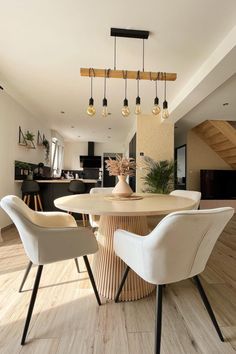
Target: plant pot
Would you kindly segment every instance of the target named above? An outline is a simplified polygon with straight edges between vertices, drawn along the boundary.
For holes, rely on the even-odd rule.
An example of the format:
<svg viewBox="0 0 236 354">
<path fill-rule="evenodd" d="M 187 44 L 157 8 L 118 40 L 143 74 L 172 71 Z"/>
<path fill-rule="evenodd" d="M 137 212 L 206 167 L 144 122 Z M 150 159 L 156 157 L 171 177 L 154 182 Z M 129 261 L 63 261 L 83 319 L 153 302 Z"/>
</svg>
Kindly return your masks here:
<svg viewBox="0 0 236 354">
<path fill-rule="evenodd" d="M 133 193 L 133 192 L 129 185 L 126 181 L 126 176 L 122 175 L 121 175 L 119 176 L 118 177 L 118 182 L 114 188 L 112 192 L 115 196 L 120 197 L 128 197 L 132 195 Z"/>
</svg>

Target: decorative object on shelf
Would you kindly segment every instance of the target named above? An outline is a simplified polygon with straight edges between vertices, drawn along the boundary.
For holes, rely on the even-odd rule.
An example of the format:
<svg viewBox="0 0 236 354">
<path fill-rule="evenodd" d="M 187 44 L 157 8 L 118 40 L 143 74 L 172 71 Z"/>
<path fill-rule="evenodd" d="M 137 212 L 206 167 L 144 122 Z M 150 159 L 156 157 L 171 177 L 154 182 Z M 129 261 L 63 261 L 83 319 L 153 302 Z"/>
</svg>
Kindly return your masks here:
<svg viewBox="0 0 236 354">
<path fill-rule="evenodd" d="M 28 145 L 27 144 L 25 137 L 22 131 L 20 125 L 19 127 L 19 131 L 18 144 L 24 146 Z"/>
<path fill-rule="evenodd" d="M 43 144 L 43 137 L 41 135 L 39 130 L 38 129 L 37 138 L 37 144 L 38 146 L 42 146 Z"/>
<path fill-rule="evenodd" d="M 90 82 L 90 88 L 91 96 L 89 100 L 89 105 L 87 109 L 87 114 L 90 116 L 94 116 L 96 112 L 94 105 L 93 92 L 93 79 L 95 76 L 95 74 L 94 69 L 90 68 L 89 71 L 89 76 L 91 81 Z M 92 70 L 93 75 L 92 77 L 91 72 Z"/>
<path fill-rule="evenodd" d="M 25 136 L 26 142 L 26 144 L 27 148 L 32 149 L 36 149 L 34 142 L 34 139 L 35 135 L 31 132 L 28 130 L 27 130 L 24 136 Z"/>
<path fill-rule="evenodd" d="M 112 159 L 110 158 L 104 162 L 106 162 L 106 168 L 108 171 L 110 176 L 118 176 L 118 182 L 114 188 L 112 192 L 113 194 L 118 196 L 119 197 L 127 197 L 131 196 L 133 192 L 129 185 L 126 181 L 127 176 L 132 176 L 135 174 L 136 164 L 134 160 L 134 159 L 122 157 L 120 155 L 116 155 L 116 159 Z"/>
<path fill-rule="evenodd" d="M 161 109 L 159 105 L 159 100 L 157 94 L 157 81 L 164 81 L 164 97 L 162 118 L 166 120 L 169 116 L 167 99 L 166 98 L 166 81 L 175 81 L 177 77 L 177 73 L 155 72 L 148 72 L 144 70 L 144 40 L 149 38 L 149 31 L 126 29 L 115 28 L 111 28 L 111 32 L 110 35 L 114 37 L 114 70 L 106 69 L 82 68 L 81 67 L 80 72 L 81 76 L 85 76 L 90 77 L 91 81 L 91 96 L 89 100 L 89 106 L 87 109 L 87 115 L 94 116 L 96 112 L 94 106 L 94 101 L 92 95 L 92 82 L 93 78 L 98 77 L 105 78 L 105 85 L 106 83 L 107 73 L 109 70 L 109 78 L 125 79 L 125 86 L 127 89 L 127 79 L 137 79 L 137 92 L 135 112 L 136 115 L 141 113 L 141 99 L 139 95 L 139 80 L 154 80 L 156 87 L 156 97 L 154 100 L 154 106 L 152 110 L 154 115 L 158 115 L 160 113 Z M 126 74 L 124 78 L 124 70 L 116 70 L 116 38 L 118 37 L 135 38 L 142 39 L 142 64 L 142 71 L 126 71 L 125 70 Z M 122 116 L 127 117 L 129 113 L 128 101 L 125 94 L 124 105 L 122 109 Z M 107 110 L 107 100 L 104 94 L 103 105 L 103 116 L 106 116 Z"/>
<path fill-rule="evenodd" d="M 49 162 L 50 145 L 49 141 L 46 139 L 44 135 L 43 134 L 43 139 L 42 144 L 45 149 L 45 161 L 48 162 Z"/>
<path fill-rule="evenodd" d="M 151 158 L 145 155 L 143 158 L 144 167 L 145 165 L 144 170 L 146 170 L 146 175 L 142 179 L 144 180 L 144 184 L 147 188 L 143 192 L 153 193 L 168 194 L 173 188 L 174 182 L 174 178 L 175 162 L 171 160 L 171 161 L 166 160 L 160 161 L 155 161 Z"/>
<path fill-rule="evenodd" d="M 127 91 L 127 71 L 125 72 L 123 72 L 123 76 L 125 81 L 125 97 L 123 103 L 123 107 L 121 111 L 123 117 L 128 117 L 130 113 L 130 110 L 128 106 Z"/>
<path fill-rule="evenodd" d="M 25 134 L 22 131 L 20 125 L 19 127 L 19 137 L 18 144 L 26 147 L 30 149 L 34 149 L 36 148 L 34 144 L 34 134 L 28 130 L 27 130 Z"/>
</svg>

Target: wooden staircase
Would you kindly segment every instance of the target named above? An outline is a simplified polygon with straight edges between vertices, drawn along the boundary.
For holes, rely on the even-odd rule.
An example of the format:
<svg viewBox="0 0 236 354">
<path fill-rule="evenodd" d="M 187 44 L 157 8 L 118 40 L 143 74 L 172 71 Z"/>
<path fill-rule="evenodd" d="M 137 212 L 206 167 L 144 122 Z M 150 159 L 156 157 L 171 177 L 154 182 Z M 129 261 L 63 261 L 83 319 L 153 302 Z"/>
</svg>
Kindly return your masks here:
<svg viewBox="0 0 236 354">
<path fill-rule="evenodd" d="M 234 169 L 236 169 L 236 130 L 233 125 L 226 121 L 216 120 L 207 120 L 199 125 L 192 130 L 199 135 L 198 136 L 216 152 L 224 161 Z"/>
</svg>

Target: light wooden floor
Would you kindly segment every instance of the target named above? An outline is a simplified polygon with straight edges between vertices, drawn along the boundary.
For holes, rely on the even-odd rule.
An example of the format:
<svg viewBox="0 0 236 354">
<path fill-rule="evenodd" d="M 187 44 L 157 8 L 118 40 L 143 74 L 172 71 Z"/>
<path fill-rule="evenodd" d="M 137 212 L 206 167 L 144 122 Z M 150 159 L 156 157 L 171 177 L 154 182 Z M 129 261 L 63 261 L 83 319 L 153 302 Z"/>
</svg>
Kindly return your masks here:
<svg viewBox="0 0 236 354">
<path fill-rule="evenodd" d="M 18 290 L 27 261 L 15 229 L 10 229 L 3 234 L 4 242 L 0 244 L 0 353 L 13 354 L 17 353 L 26 354 L 116 354 L 153 354 L 154 328 L 155 294 L 144 299 L 135 302 L 114 304 L 103 299 L 103 306 L 98 307 L 86 273 L 78 274 L 73 261 L 67 261 L 45 266 L 28 335 L 28 344 L 23 347 L 19 345 L 36 268 L 32 270 L 25 285 L 25 291 L 19 295 Z M 228 354 L 236 352 L 236 217 L 221 236 L 211 257 L 207 268 L 201 277 L 203 284 L 208 295 L 220 326 L 226 338 L 226 343 L 221 343 L 202 304 L 197 291 L 191 281 L 185 281 L 166 287 L 164 295 L 162 349 L 163 354 L 197 353 L 212 354 Z M 84 269 L 82 258 L 79 265 Z"/>
</svg>

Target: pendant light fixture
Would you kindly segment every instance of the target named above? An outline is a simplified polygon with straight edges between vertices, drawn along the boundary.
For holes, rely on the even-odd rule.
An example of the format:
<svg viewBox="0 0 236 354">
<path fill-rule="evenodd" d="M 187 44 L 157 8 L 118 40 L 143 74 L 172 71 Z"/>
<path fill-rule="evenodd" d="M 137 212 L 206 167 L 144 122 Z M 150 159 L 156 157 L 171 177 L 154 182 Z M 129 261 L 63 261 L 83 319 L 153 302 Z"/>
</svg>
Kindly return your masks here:
<svg viewBox="0 0 236 354">
<path fill-rule="evenodd" d="M 141 99 L 139 95 L 139 87 L 140 75 L 140 71 L 138 71 L 137 74 L 137 95 L 136 99 L 135 114 L 138 115 L 141 113 Z"/>
<path fill-rule="evenodd" d="M 121 111 L 123 117 L 128 117 L 130 113 L 130 110 L 128 106 L 127 91 L 127 70 L 125 73 L 123 70 L 123 77 L 125 81 L 125 97 L 123 103 L 123 107 Z"/>
<path fill-rule="evenodd" d="M 87 109 L 87 114 L 90 116 L 94 116 L 96 112 L 94 105 L 93 92 L 93 78 L 104 78 L 104 94 L 102 102 L 102 111 L 101 113 L 103 117 L 107 117 L 111 113 L 108 113 L 106 91 L 107 78 L 116 79 L 124 79 L 125 87 L 125 96 L 121 112 L 123 117 L 128 117 L 130 114 L 130 110 L 128 105 L 127 92 L 127 80 L 136 80 L 137 84 L 137 93 L 134 113 L 138 116 L 141 112 L 141 99 L 139 93 L 140 80 L 147 80 L 154 81 L 155 87 L 155 96 L 153 105 L 151 109 L 153 115 L 157 115 L 161 113 L 162 119 L 166 119 L 169 117 L 168 104 L 166 97 L 166 81 L 175 81 L 177 77 L 177 73 L 156 72 L 145 71 L 144 63 L 145 55 L 145 48 L 144 44 L 149 36 L 149 31 L 117 28 L 111 28 L 110 34 L 114 39 L 114 69 L 107 69 L 81 68 L 80 70 L 81 76 L 89 77 L 91 81 L 91 96 L 89 100 L 89 105 Z M 142 71 L 134 70 L 117 70 L 117 37 L 141 39 L 142 41 Z M 157 81 L 164 81 L 164 94 L 163 111 L 159 104 L 159 100 L 157 86 L 158 85 Z"/>
<path fill-rule="evenodd" d="M 89 69 L 89 74 L 91 82 L 90 81 L 90 86 L 91 96 L 89 100 L 89 105 L 87 109 L 87 114 L 90 116 L 94 116 L 96 112 L 94 105 L 94 100 L 92 96 L 93 96 L 93 77 L 95 77 L 95 74 L 94 69 Z M 93 72 L 93 76 L 91 76 L 91 71 Z"/>
<path fill-rule="evenodd" d="M 154 105 L 152 109 L 152 113 L 155 115 L 158 115 L 161 111 L 161 109 L 159 105 L 159 100 L 157 92 L 157 82 L 159 79 L 159 73 L 158 71 L 157 77 L 155 81 L 155 92 Z"/>
<path fill-rule="evenodd" d="M 108 76 L 109 78 L 109 70 L 111 69 L 106 70 L 105 68 L 104 86 L 104 97 L 102 103 L 103 106 L 102 111 L 102 115 L 103 117 L 107 117 L 108 115 L 107 103 L 106 92 L 106 80 Z"/>
<path fill-rule="evenodd" d="M 166 73 L 164 73 L 164 99 L 163 104 L 162 119 L 167 119 L 169 116 L 168 107 L 168 103 L 166 99 Z"/>
</svg>

